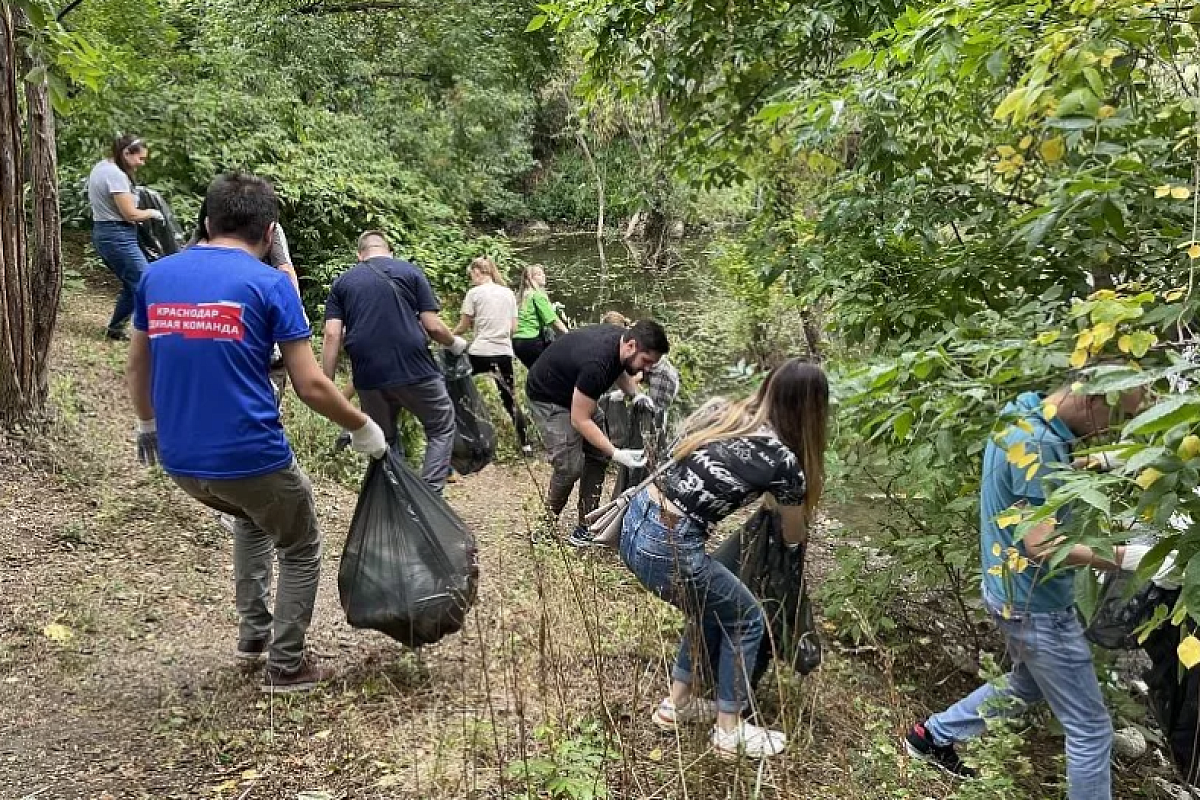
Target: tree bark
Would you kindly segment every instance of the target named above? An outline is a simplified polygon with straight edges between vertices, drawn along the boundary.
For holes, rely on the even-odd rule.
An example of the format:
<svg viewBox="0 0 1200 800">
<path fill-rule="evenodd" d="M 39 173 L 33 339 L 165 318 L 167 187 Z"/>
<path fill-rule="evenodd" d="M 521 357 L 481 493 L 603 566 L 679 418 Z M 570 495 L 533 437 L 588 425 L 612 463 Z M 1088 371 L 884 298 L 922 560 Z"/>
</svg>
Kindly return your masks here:
<svg viewBox="0 0 1200 800">
<path fill-rule="evenodd" d="M 47 367 L 50 342 L 56 319 L 61 281 L 61 246 L 53 120 L 46 83 L 28 84 L 21 77 L 37 64 L 17 49 L 25 43 L 18 33 L 27 29 L 27 20 L 9 3 L 0 4 L 0 427 L 8 427 L 28 420 L 42 410 L 48 393 Z M 26 208 L 27 186 L 34 225 L 31 245 Z M 22 111 L 28 114 L 27 126 L 22 124 Z"/>
</svg>

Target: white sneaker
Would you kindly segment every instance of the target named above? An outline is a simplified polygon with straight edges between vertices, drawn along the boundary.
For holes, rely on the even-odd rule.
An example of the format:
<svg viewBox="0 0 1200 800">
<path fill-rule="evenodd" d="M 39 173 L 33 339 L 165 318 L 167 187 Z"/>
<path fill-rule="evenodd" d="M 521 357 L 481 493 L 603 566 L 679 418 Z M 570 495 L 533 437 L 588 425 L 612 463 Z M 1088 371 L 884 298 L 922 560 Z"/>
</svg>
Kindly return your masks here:
<svg viewBox="0 0 1200 800">
<path fill-rule="evenodd" d="M 664 699 L 652 714 L 652 720 L 656 726 L 663 730 L 670 731 L 677 730 L 678 724 L 697 723 L 708 724 L 714 722 L 717 716 L 717 707 L 715 702 L 705 698 L 693 697 L 684 705 L 677 708 L 669 697 Z"/>
<path fill-rule="evenodd" d="M 752 725 L 743 721 L 734 730 L 726 732 L 715 726 L 710 736 L 710 741 L 718 757 L 727 760 L 732 760 L 742 757 L 756 759 L 761 759 L 780 755 L 786 747 L 786 736 L 781 732 Z"/>
</svg>

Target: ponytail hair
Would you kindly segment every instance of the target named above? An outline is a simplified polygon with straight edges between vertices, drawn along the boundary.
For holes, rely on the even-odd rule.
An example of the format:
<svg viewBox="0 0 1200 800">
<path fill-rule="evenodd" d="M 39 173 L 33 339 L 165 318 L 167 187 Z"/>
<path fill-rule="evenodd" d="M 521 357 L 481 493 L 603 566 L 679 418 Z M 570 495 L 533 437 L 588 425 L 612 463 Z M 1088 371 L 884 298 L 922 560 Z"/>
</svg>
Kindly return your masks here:
<svg viewBox="0 0 1200 800">
<path fill-rule="evenodd" d="M 539 270 L 544 273 L 544 267 L 539 264 L 533 264 L 525 267 L 522 272 L 517 299 L 519 306 L 523 306 L 528 294 L 539 289 L 536 283 L 534 276 Z"/>
<path fill-rule="evenodd" d="M 481 256 L 474 259 L 471 263 L 471 269 L 486 275 L 495 283 L 501 286 L 507 287 L 507 283 L 502 273 L 501 273 L 492 259 L 486 256 Z"/>
<path fill-rule="evenodd" d="M 685 458 L 709 443 L 752 435 L 767 426 L 795 454 L 803 471 L 807 488 L 803 505 L 810 520 L 822 495 L 825 477 L 824 455 L 827 444 L 827 430 L 829 407 L 829 390 L 827 377 L 820 367 L 794 357 L 772 370 L 754 395 L 741 401 L 729 401 L 718 398 L 705 403 L 684 422 L 673 455 L 677 460 Z"/>
</svg>

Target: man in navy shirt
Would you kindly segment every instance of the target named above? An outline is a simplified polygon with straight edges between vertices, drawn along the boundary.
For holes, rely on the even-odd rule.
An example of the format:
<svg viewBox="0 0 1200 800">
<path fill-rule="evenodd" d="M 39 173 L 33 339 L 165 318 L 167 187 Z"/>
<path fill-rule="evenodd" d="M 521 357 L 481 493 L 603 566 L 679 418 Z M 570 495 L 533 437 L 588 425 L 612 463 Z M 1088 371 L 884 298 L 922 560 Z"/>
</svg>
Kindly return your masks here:
<svg viewBox="0 0 1200 800">
<path fill-rule="evenodd" d="M 467 348 L 466 340 L 454 335 L 437 314 L 441 308 L 424 273 L 413 264 L 393 258 L 389 244 L 381 231 L 366 231 L 358 238 L 358 262 L 334 281 L 326 303 L 322 366 L 327 377 L 333 379 L 342 346 L 351 360 L 354 388 L 358 393 L 363 411 L 381 426 L 389 444 L 397 443 L 397 417 L 402 408 L 415 415 L 425 429 L 426 445 L 422 479 L 440 492 L 449 474 L 455 429 L 455 412 L 442 375 L 429 350 L 428 338 L 448 347 L 457 356 Z"/>
<path fill-rule="evenodd" d="M 305 655 L 304 644 L 316 597 L 320 570 L 321 542 L 309 479 L 296 464 L 280 419 L 269 374 L 273 344 L 278 343 L 297 396 L 314 410 L 351 431 L 354 450 L 379 458 L 387 449 L 381 428 L 347 401 L 320 370 L 309 343 L 310 327 L 289 276 L 259 261 L 271 245 L 279 209 L 275 194 L 268 182 L 251 175 L 231 174 L 216 178 L 206 194 L 208 242 L 157 261 L 146 273 L 135 295 L 134 329 L 127 365 L 127 382 L 138 420 L 138 455 L 144 464 L 160 463 L 176 484 L 205 505 L 233 517 L 235 582 L 240 624 L 237 658 L 251 664 L 267 656 L 264 692 L 306 691 L 333 674 Z M 273 615 L 267 605 L 273 555 L 278 553 L 279 575 Z"/>
</svg>

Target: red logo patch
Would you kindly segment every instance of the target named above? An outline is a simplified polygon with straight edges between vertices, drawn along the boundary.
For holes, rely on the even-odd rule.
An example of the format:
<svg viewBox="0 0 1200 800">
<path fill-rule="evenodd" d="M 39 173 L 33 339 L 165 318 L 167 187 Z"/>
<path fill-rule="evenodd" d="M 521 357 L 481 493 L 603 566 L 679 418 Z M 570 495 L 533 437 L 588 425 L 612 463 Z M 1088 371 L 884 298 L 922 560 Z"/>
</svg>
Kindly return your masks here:
<svg viewBox="0 0 1200 800">
<path fill-rule="evenodd" d="M 185 338 L 236 341 L 242 341 L 245 333 L 242 316 L 243 308 L 241 304 L 228 302 L 194 304 L 186 303 L 152 303 L 148 309 L 148 335 L 152 337 L 180 334 Z"/>
</svg>

